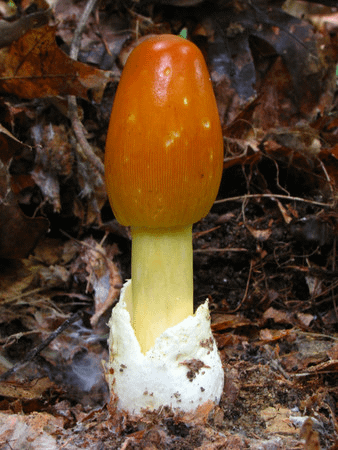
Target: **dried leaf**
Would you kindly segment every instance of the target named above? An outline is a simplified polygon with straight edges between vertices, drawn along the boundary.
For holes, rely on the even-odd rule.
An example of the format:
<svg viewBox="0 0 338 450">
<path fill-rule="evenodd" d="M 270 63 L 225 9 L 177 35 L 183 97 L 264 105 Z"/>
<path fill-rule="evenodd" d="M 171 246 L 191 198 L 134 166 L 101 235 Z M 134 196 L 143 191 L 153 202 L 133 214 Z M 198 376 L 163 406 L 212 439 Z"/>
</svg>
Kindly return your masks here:
<svg viewBox="0 0 338 450">
<path fill-rule="evenodd" d="M 277 341 L 286 337 L 290 335 L 293 332 L 290 330 L 277 330 L 265 329 L 261 329 L 259 334 L 260 338 L 261 341 L 265 343 Z"/>
<path fill-rule="evenodd" d="M 277 310 L 272 307 L 271 307 L 267 309 L 263 315 L 264 322 L 265 321 L 269 320 L 269 319 L 278 324 L 284 324 L 288 325 L 293 322 L 292 321 L 292 317 L 291 313 L 286 312 L 282 310 Z"/>
<path fill-rule="evenodd" d="M 92 97 L 98 102 L 100 101 L 105 87 L 109 79 L 108 73 L 71 59 L 57 45 L 55 41 L 55 28 L 47 25 L 38 29 L 28 31 L 24 36 L 7 48 L 3 49 L 0 53 L 0 89 L 5 92 L 11 93 L 23 98 L 36 98 L 63 95 L 73 95 L 88 99 Z"/>
<path fill-rule="evenodd" d="M 32 382 L 27 381 L 23 384 L 15 382 L 2 382 L 0 385 L 0 395 L 3 397 L 7 397 L 25 400 L 39 399 L 47 390 L 52 388 L 54 385 L 47 377 L 41 378 Z"/>
<path fill-rule="evenodd" d="M 197 407 L 196 411 L 189 413 L 185 413 L 183 416 L 183 420 L 186 422 L 196 424 L 194 425 L 200 424 L 202 425 L 206 423 L 208 419 L 208 417 L 211 412 L 215 407 L 215 405 L 212 401 L 208 400 L 208 401 Z"/>
<path fill-rule="evenodd" d="M 32 218 L 26 216 L 16 204 L 0 204 L 0 258 L 17 259 L 27 257 L 36 245 L 40 237 L 46 233 L 49 226 L 49 222 L 47 219 L 40 217 Z"/>
<path fill-rule="evenodd" d="M 10 316 L 20 314 L 13 306 L 15 301 L 28 289 L 32 282 L 35 275 L 35 273 L 24 267 L 22 264 L 18 265 L 12 265 L 14 266 L 9 265 L 4 269 L 2 266 L 1 269 L 2 275 L 0 281 L 0 290 L 1 306 L 8 304 L 11 304 L 9 309 L 10 311 Z M 0 323 L 6 320 L 4 317 L 5 313 L 2 309 L 1 314 Z"/>
<path fill-rule="evenodd" d="M 325 373 L 337 373 L 338 371 L 338 360 L 332 360 L 318 364 L 317 365 L 308 367 L 305 372 L 301 373 L 298 373 L 298 376 L 304 376 L 312 374 Z"/>
<path fill-rule="evenodd" d="M 25 148 L 29 148 L 27 145 L 21 142 L 11 133 L 4 127 L 0 123 L 0 160 L 5 164 L 7 164 L 13 156 L 21 152 Z"/>
<path fill-rule="evenodd" d="M 309 450 L 320 450 L 321 448 L 320 444 L 319 433 L 313 429 L 314 427 L 314 421 L 313 419 L 309 417 L 304 423 L 301 429 L 300 435 L 305 441 L 304 449 Z"/>
<path fill-rule="evenodd" d="M 247 229 L 248 229 L 254 238 L 262 242 L 268 240 L 272 232 L 272 229 L 256 229 L 250 225 L 248 224 L 246 224 Z"/>
<path fill-rule="evenodd" d="M 228 329 L 236 329 L 242 327 L 251 326 L 255 326 L 256 324 L 250 320 L 238 314 L 214 314 L 212 322 L 212 328 L 213 332 L 217 332 L 224 331 Z"/>
<path fill-rule="evenodd" d="M 306 329 L 307 328 L 310 326 L 311 322 L 315 319 L 313 315 L 312 314 L 298 313 L 297 314 L 297 319 L 299 320 L 300 324 L 301 327 Z"/>
<path fill-rule="evenodd" d="M 201 23 L 209 39 L 209 44 L 206 50 L 211 68 L 211 75 L 216 84 L 216 92 L 220 114 L 226 124 L 235 123 L 244 105 L 254 110 L 254 122 L 264 129 L 280 125 L 288 126 L 291 122 L 296 123 L 302 118 L 310 118 L 330 108 L 335 90 L 335 71 L 336 45 L 331 40 L 328 32 L 315 33 L 311 25 L 287 14 L 270 2 L 260 2 L 242 2 L 240 9 L 235 8 L 236 2 L 231 2 L 220 10 L 206 17 Z"/>
<path fill-rule="evenodd" d="M 82 261 L 86 263 L 86 269 L 88 273 L 87 280 L 90 287 L 94 290 L 95 308 L 95 313 L 91 319 L 91 325 L 94 326 L 97 324 L 99 319 L 104 312 L 113 305 L 119 294 L 122 286 L 122 279 L 118 269 L 114 262 L 111 260 L 112 256 L 118 252 L 117 247 L 113 246 L 110 250 L 110 255 L 107 254 L 107 249 L 92 239 L 87 239 L 85 242 L 84 251 L 81 257 Z"/>
<path fill-rule="evenodd" d="M 36 151 L 35 166 L 32 173 L 32 177 L 43 193 L 45 200 L 52 204 L 55 212 L 61 212 L 60 185 L 60 178 L 65 179 L 70 177 L 73 172 L 74 159 L 75 159 L 69 140 L 68 136 L 63 125 L 58 126 L 50 124 L 42 128 L 37 126 L 33 128 L 33 133 L 36 144 Z"/>
<path fill-rule="evenodd" d="M 14 21 L 0 20 L 0 48 L 8 46 L 14 41 L 18 40 L 27 30 L 41 26 L 47 24 L 50 14 L 50 10 L 44 10 L 42 11 L 38 11 L 31 14 L 26 14 Z"/>
<path fill-rule="evenodd" d="M 294 426 L 290 419 L 291 411 L 288 409 L 281 406 L 275 407 L 268 407 L 261 411 L 261 418 L 265 421 L 266 425 L 267 432 L 275 434 L 295 434 L 299 432 Z"/>
<path fill-rule="evenodd" d="M 0 432 L 0 442 L 6 446 L 6 443 L 12 443 L 16 449 L 30 448 L 56 450 L 59 448 L 52 434 L 63 428 L 64 420 L 60 417 L 57 418 L 50 414 L 44 413 L 37 413 L 25 416 L 23 416 L 16 414 L 6 414 L 0 413 L 0 421 L 1 425 Z"/>
</svg>

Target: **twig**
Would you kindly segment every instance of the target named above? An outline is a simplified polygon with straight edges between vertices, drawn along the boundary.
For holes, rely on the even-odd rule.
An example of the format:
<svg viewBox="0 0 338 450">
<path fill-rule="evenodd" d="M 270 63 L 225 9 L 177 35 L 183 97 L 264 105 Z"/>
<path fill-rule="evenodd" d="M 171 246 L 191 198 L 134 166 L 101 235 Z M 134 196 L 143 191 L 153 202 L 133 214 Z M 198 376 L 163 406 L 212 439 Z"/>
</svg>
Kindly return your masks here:
<svg viewBox="0 0 338 450">
<path fill-rule="evenodd" d="M 97 0 L 88 0 L 88 1 L 76 27 L 71 45 L 70 52 L 70 57 L 75 60 L 77 59 L 79 51 L 80 46 L 81 38 L 83 32 L 89 17 L 95 6 L 97 2 Z"/>
<path fill-rule="evenodd" d="M 198 232 L 194 232 L 193 235 L 193 239 L 195 239 L 200 238 L 200 237 L 210 233 L 211 232 L 212 232 L 220 228 L 220 224 L 219 226 L 216 226 L 210 229 Z"/>
<path fill-rule="evenodd" d="M 8 297 L 1 300 L 1 306 L 5 305 L 6 304 L 11 303 L 15 301 L 23 298 L 40 292 L 47 289 L 45 288 L 47 287 L 39 287 L 19 294 L 12 297 Z"/>
<path fill-rule="evenodd" d="M 237 307 L 228 313 L 234 313 L 238 311 L 244 303 L 247 297 L 249 288 L 250 282 L 253 266 L 253 260 L 251 260 L 250 263 L 250 267 L 247 281 L 246 286 L 245 292 L 243 297 L 241 301 Z"/>
<path fill-rule="evenodd" d="M 245 195 L 232 197 L 215 201 L 214 204 L 219 204 L 227 202 L 236 201 L 241 201 L 245 200 L 249 198 L 269 198 L 273 200 L 277 198 L 295 201 L 313 204 L 318 206 L 327 207 L 331 207 L 331 208 L 335 206 L 334 204 L 323 203 L 310 200 L 299 197 L 295 197 L 286 195 L 276 194 L 247 194 Z"/>
<path fill-rule="evenodd" d="M 68 96 L 68 109 L 69 115 L 75 135 L 80 145 L 84 158 L 88 160 L 94 168 L 98 171 L 100 175 L 104 175 L 104 166 L 100 158 L 95 155 L 85 136 L 86 131 L 82 123 L 79 118 L 76 100 L 76 96 Z M 97 0 L 88 0 L 85 8 L 80 18 L 73 37 L 70 50 L 70 57 L 75 60 L 77 60 L 80 46 L 81 38 L 84 29 L 89 17 L 97 2 Z"/>
<path fill-rule="evenodd" d="M 81 148 L 83 156 L 86 159 L 91 163 L 94 168 L 98 171 L 100 175 L 104 175 L 104 166 L 100 158 L 95 155 L 92 149 L 85 136 L 86 131 L 78 116 L 78 113 L 76 101 L 76 96 L 68 96 L 68 107 L 69 117 L 72 123 L 72 127 L 75 135 Z"/>
<path fill-rule="evenodd" d="M 29 352 L 27 354 L 24 359 L 13 366 L 12 368 L 0 375 L 0 381 L 4 381 L 6 380 L 20 369 L 26 364 L 32 360 L 69 326 L 80 318 L 82 314 L 82 311 L 79 311 L 74 314 L 68 319 L 63 322 L 56 330 L 49 335 L 47 339 L 40 344 Z"/>
<path fill-rule="evenodd" d="M 229 247 L 223 248 L 215 248 L 209 247 L 211 248 L 200 249 L 196 249 L 192 251 L 195 253 L 204 253 L 223 252 L 248 252 L 248 249 L 244 248 L 233 248 Z"/>
</svg>

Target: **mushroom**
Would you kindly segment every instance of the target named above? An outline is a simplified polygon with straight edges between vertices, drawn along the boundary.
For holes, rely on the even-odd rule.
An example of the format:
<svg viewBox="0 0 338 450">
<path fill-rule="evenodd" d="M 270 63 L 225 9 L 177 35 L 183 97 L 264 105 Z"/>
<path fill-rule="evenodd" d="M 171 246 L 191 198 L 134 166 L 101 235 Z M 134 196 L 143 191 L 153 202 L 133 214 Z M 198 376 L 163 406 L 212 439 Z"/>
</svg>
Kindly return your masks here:
<svg viewBox="0 0 338 450">
<path fill-rule="evenodd" d="M 113 391 L 118 394 L 122 407 L 129 408 L 123 400 L 123 389 L 128 390 L 127 396 L 131 396 L 129 410 L 138 411 L 143 407 L 155 407 L 163 401 L 181 407 L 182 397 L 175 403 L 172 392 L 162 399 L 163 386 L 159 385 L 157 394 L 136 367 L 146 367 L 145 357 L 163 366 L 164 357 L 173 351 L 178 352 L 169 365 L 175 360 L 179 371 L 189 380 L 187 373 L 195 367 L 194 375 L 210 372 L 210 365 L 186 349 L 182 352 L 172 330 L 183 332 L 185 344 L 195 339 L 179 327 L 184 323 L 187 330 L 196 327 L 204 332 L 197 337 L 198 354 L 201 348 L 210 354 L 214 352 L 219 387 L 209 395 L 216 401 L 223 386 L 223 374 L 216 346 L 210 330 L 210 320 L 207 304 L 193 316 L 193 270 L 192 225 L 208 213 L 217 195 L 222 173 L 223 153 L 223 138 L 217 107 L 208 71 L 202 53 L 193 43 L 175 35 L 160 35 L 147 39 L 137 46 L 130 55 L 123 70 L 114 101 L 106 142 L 105 167 L 107 191 L 113 212 L 120 223 L 131 227 L 132 243 L 132 278 L 123 291 L 119 304 L 114 308 L 111 322 L 110 359 L 107 379 Z M 132 392 L 135 386 L 135 392 L 143 389 L 158 400 L 138 404 Z M 133 365 L 138 379 L 130 382 L 130 388 L 126 387 L 126 379 L 119 384 L 118 375 L 128 373 L 128 365 Z M 188 409 L 196 408 L 196 402 L 187 399 Z M 175 379 L 170 388 L 179 387 L 180 382 Z M 143 377 L 144 387 L 134 383 Z M 148 372 L 155 376 L 156 370 L 153 366 Z M 208 326 L 198 324 L 202 317 Z M 165 341 L 170 347 L 170 352 L 165 350 Z M 156 347 L 162 356 L 153 354 Z M 158 376 L 166 378 L 165 370 Z M 132 323 L 130 329 L 123 321 Z M 206 391 L 199 384 L 198 391 Z M 128 338 L 126 328 L 131 334 Z"/>
</svg>

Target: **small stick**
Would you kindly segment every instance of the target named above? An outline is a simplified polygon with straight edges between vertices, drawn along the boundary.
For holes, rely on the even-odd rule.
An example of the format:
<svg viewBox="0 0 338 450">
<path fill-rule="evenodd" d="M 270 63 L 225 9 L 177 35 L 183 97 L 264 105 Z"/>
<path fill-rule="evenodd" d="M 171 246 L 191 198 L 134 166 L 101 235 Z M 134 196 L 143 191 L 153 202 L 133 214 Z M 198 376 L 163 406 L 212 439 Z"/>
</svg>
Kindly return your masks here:
<svg viewBox="0 0 338 450">
<path fill-rule="evenodd" d="M 49 335 L 47 339 L 40 344 L 29 352 L 26 355 L 24 359 L 13 366 L 12 368 L 0 375 L 0 382 L 6 380 L 20 369 L 26 364 L 31 361 L 44 349 L 57 337 L 67 328 L 73 323 L 81 317 L 83 311 L 78 311 L 72 315 L 69 319 L 65 320 L 56 330 Z"/>
<path fill-rule="evenodd" d="M 85 136 L 86 131 L 82 123 L 79 118 L 76 100 L 75 96 L 70 95 L 68 98 L 68 107 L 69 115 L 75 135 L 79 143 L 84 156 L 102 176 L 104 173 L 104 166 L 100 158 L 95 155 Z M 75 60 L 77 60 L 80 46 L 81 38 L 84 28 L 89 17 L 96 4 L 97 0 L 88 0 L 85 8 L 81 16 L 75 31 L 71 45 L 70 52 L 70 57 Z"/>
<path fill-rule="evenodd" d="M 331 207 L 331 208 L 335 206 L 334 204 L 323 203 L 310 200 L 299 197 L 295 197 L 286 195 L 276 194 L 244 194 L 246 195 L 232 197 L 215 201 L 214 204 L 219 204 L 232 201 L 241 201 L 250 198 L 269 198 L 273 200 L 277 198 L 295 201 L 313 204 L 319 206 L 327 207 Z"/>
</svg>

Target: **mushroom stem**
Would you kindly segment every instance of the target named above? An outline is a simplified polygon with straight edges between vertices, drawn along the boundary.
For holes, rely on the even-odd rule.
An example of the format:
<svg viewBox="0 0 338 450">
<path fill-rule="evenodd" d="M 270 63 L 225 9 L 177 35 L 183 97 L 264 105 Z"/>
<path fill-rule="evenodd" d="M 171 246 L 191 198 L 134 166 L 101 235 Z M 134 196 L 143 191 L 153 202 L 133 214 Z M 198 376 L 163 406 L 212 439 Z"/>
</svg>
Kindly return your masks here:
<svg viewBox="0 0 338 450">
<path fill-rule="evenodd" d="M 193 313 L 193 262 L 192 239 L 192 225 L 182 227 L 158 228 L 132 227 L 132 295 L 133 301 L 132 314 L 133 328 L 144 355 L 154 344 L 156 339 L 168 328 L 176 325 Z"/>
</svg>

